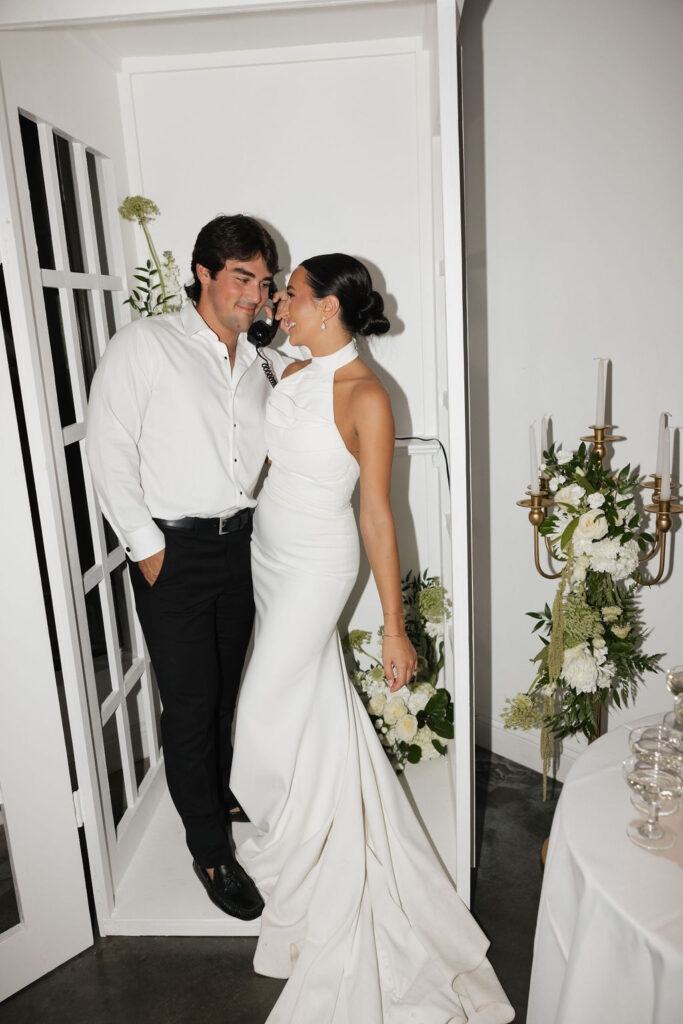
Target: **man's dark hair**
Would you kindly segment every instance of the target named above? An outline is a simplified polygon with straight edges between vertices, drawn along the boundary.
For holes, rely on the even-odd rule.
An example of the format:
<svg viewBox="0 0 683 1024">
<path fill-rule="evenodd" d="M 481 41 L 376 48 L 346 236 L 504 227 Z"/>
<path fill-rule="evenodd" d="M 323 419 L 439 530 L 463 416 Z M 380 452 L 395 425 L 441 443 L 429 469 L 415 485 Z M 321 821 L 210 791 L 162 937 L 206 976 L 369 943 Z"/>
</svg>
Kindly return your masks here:
<svg viewBox="0 0 683 1024">
<path fill-rule="evenodd" d="M 195 303 L 199 301 L 201 294 L 201 284 L 197 276 L 196 269 L 198 264 L 207 268 L 213 280 L 219 271 L 223 269 L 227 260 L 249 260 L 262 256 L 271 274 L 275 274 L 278 269 L 278 255 L 275 242 L 267 230 L 255 218 L 239 214 L 229 216 L 223 215 L 216 217 L 200 230 L 193 249 L 191 268 L 193 276 L 193 282 L 185 287 L 188 297 Z"/>
</svg>

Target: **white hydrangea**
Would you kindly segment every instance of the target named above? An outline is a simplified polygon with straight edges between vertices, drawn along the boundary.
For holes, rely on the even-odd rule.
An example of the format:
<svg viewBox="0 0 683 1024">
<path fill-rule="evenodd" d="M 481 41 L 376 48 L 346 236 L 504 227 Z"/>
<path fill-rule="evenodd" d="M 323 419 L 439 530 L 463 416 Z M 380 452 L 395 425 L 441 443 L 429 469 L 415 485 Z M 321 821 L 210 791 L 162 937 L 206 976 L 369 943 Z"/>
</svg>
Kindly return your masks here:
<svg viewBox="0 0 683 1024">
<path fill-rule="evenodd" d="M 638 546 L 636 540 L 630 540 L 623 544 L 616 538 L 606 538 L 591 545 L 591 567 L 594 571 L 607 573 L 616 581 L 627 578 L 634 572 L 638 565 Z"/>
<path fill-rule="evenodd" d="M 407 699 L 407 703 L 410 713 L 415 714 L 424 709 L 430 698 L 436 692 L 434 687 L 428 683 L 422 683 L 417 686 L 409 695 Z"/>
<path fill-rule="evenodd" d="M 594 692 L 597 688 L 598 678 L 598 665 L 584 642 L 574 647 L 565 650 L 561 675 L 566 683 L 578 693 Z"/>
<path fill-rule="evenodd" d="M 432 740 L 434 736 L 433 732 L 426 726 L 417 730 L 412 742 L 416 744 L 421 748 L 422 754 L 422 760 L 429 760 L 441 756 L 433 745 Z"/>
<path fill-rule="evenodd" d="M 444 635 L 444 629 L 442 621 L 437 622 L 427 621 L 425 623 L 424 629 L 428 636 L 436 639 Z"/>
</svg>

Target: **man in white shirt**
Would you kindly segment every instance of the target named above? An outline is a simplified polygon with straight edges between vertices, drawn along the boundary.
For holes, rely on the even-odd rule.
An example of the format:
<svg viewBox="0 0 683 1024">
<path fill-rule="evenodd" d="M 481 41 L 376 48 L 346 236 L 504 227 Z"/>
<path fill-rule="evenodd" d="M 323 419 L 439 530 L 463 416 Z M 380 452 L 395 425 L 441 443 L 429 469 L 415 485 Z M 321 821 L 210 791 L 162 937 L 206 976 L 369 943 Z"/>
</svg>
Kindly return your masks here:
<svg viewBox="0 0 683 1024">
<path fill-rule="evenodd" d="M 256 350 L 244 334 L 265 302 L 279 260 L 273 238 L 255 219 L 239 215 L 214 219 L 199 232 L 192 256 L 193 284 L 186 289 L 192 301 L 178 313 L 139 319 L 121 329 L 110 341 L 91 384 L 86 449 L 95 485 L 103 511 L 127 552 L 137 610 L 156 673 L 162 700 L 162 737 L 169 790 L 183 821 L 194 869 L 213 902 L 225 912 L 246 920 L 259 916 L 263 905 L 256 887 L 234 860 L 225 826 L 238 806 L 229 789 L 232 721 L 237 691 L 252 627 L 254 611 L 249 548 L 255 487 L 266 458 L 263 422 L 270 385 Z"/>
</svg>

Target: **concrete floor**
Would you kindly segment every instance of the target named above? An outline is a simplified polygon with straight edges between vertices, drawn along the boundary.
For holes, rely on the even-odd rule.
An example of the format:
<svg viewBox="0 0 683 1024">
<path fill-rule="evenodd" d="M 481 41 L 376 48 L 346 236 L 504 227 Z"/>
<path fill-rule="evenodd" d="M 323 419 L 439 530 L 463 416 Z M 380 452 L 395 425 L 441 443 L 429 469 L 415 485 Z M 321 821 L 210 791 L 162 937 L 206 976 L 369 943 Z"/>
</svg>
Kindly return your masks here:
<svg viewBox="0 0 683 1024">
<path fill-rule="evenodd" d="M 93 947 L 5 1002 L 0 1009 L 1 1024 L 263 1024 L 284 983 L 254 975 L 251 965 L 255 939 L 218 937 L 109 937 L 97 940 Z M 559 787 L 545 805 L 541 800 L 540 775 L 502 758 L 478 749 L 476 778 L 478 867 L 474 879 L 473 912 L 491 941 L 489 957 L 516 1011 L 516 1024 L 524 1024 L 537 908 L 541 882 L 540 849 L 550 827 Z"/>
</svg>

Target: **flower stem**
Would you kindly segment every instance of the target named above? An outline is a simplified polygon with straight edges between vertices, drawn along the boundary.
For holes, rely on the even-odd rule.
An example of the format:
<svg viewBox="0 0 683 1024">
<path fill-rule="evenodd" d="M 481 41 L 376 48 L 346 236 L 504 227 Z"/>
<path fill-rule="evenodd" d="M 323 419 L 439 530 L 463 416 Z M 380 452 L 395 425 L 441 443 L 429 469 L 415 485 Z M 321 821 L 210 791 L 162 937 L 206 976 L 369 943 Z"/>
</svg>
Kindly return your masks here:
<svg viewBox="0 0 683 1024">
<path fill-rule="evenodd" d="M 166 313 L 166 294 L 163 275 L 158 257 L 150 235 L 143 220 L 139 222 L 143 230 L 151 255 L 159 276 L 159 285 L 161 292 L 162 311 Z"/>
<path fill-rule="evenodd" d="M 358 651 L 363 654 L 368 658 L 376 663 L 379 667 L 383 667 L 381 662 L 374 656 L 361 647 L 359 646 Z"/>
</svg>

